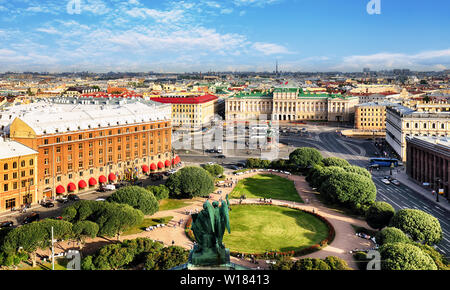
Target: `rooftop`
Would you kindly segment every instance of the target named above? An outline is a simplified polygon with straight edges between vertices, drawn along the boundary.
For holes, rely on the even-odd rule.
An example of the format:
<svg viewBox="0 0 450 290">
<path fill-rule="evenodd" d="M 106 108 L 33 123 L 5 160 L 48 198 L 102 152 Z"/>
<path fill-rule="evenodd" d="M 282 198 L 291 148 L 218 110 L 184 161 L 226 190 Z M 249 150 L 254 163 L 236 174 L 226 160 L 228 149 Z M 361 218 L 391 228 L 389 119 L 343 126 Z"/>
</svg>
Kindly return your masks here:
<svg viewBox="0 0 450 290">
<path fill-rule="evenodd" d="M 218 99 L 218 97 L 211 95 L 207 95 L 192 97 L 162 97 L 152 98 L 152 101 L 169 104 L 201 104 L 209 102 Z"/>
<path fill-rule="evenodd" d="M 35 154 L 39 153 L 38 152 L 20 143 L 14 141 L 6 140 L 2 139 L 4 138 L 0 138 L 0 159 L 10 158 L 28 155 Z"/>
</svg>

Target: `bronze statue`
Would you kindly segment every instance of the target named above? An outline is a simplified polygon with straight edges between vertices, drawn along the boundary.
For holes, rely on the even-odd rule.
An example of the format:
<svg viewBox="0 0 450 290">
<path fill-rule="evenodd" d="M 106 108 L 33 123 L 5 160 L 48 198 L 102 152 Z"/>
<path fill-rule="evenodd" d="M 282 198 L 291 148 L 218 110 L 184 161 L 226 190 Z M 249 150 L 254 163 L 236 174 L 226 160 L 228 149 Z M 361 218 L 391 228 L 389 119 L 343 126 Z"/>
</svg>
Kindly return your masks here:
<svg viewBox="0 0 450 290">
<path fill-rule="evenodd" d="M 229 250 L 225 248 L 222 242 L 226 228 L 230 234 L 229 211 L 229 207 L 228 194 L 225 201 L 219 206 L 219 202 L 215 201 L 212 204 L 207 201 L 203 204 L 203 209 L 200 213 L 192 215 L 192 230 L 196 240 L 196 244 L 191 252 L 189 260 L 191 264 L 203 266 L 210 265 L 219 265 L 226 264 L 230 262 Z"/>
</svg>

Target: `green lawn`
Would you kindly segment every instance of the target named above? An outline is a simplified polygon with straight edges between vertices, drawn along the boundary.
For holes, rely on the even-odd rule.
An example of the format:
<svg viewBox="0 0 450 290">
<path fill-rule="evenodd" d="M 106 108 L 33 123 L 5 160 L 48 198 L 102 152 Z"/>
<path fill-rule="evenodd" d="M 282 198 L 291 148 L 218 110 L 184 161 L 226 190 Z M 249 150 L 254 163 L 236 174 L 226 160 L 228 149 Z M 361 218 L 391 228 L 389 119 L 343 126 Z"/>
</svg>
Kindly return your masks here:
<svg viewBox="0 0 450 290">
<path fill-rule="evenodd" d="M 159 224 L 165 224 L 169 222 L 169 221 L 173 219 L 173 216 L 167 216 L 169 217 L 155 218 L 145 218 L 143 222 L 139 225 L 133 227 L 124 232 L 122 235 L 123 236 L 131 235 L 140 233 L 146 229 L 147 227 L 152 226 Z"/>
<path fill-rule="evenodd" d="M 30 266 L 26 266 L 22 268 L 19 268 L 19 270 L 52 270 L 52 266 L 51 262 L 46 262 L 48 263 L 39 264 L 35 267 Z M 63 258 L 59 258 L 55 259 L 55 270 L 67 270 L 66 265 L 67 267 L 67 259 Z"/>
<path fill-rule="evenodd" d="M 169 199 L 165 199 L 160 201 L 159 206 L 159 211 L 173 210 L 174 209 L 182 208 L 191 204 L 193 202 L 190 200 L 170 199 L 169 197 Z"/>
<path fill-rule="evenodd" d="M 239 182 L 230 195 L 230 198 L 240 198 L 244 193 L 247 198 L 270 198 L 278 200 L 282 200 L 299 202 L 303 202 L 296 190 L 293 181 L 287 179 L 276 175 L 265 174 L 263 175 L 255 175 L 249 178 L 244 179 Z"/>
<path fill-rule="evenodd" d="M 232 207 L 230 214 L 230 218 L 231 234 L 226 233 L 224 237 L 224 245 L 232 251 L 247 253 L 263 253 L 267 251 L 292 251 L 300 250 L 318 243 L 327 237 L 328 233 L 328 229 L 327 225 L 317 218 L 307 213 L 293 209 L 275 206 L 249 205 L 237 205 Z"/>
</svg>

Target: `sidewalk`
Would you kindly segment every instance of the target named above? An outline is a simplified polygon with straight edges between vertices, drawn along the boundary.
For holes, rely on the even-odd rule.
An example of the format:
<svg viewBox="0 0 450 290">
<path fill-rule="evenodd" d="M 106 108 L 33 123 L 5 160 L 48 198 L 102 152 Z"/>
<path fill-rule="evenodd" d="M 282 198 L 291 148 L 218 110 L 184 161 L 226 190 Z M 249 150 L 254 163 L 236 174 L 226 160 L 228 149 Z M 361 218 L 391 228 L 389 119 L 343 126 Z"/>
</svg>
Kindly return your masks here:
<svg viewBox="0 0 450 290">
<path fill-rule="evenodd" d="M 431 194 L 431 189 L 427 189 L 418 184 L 413 180 L 407 176 L 406 172 L 403 170 L 399 171 L 401 172 L 395 173 L 395 178 L 403 184 L 419 194 L 433 202 L 435 206 L 438 206 L 448 211 L 450 211 L 450 203 L 445 197 L 441 195 L 439 198 L 439 202 L 436 202 L 436 196 Z"/>
</svg>

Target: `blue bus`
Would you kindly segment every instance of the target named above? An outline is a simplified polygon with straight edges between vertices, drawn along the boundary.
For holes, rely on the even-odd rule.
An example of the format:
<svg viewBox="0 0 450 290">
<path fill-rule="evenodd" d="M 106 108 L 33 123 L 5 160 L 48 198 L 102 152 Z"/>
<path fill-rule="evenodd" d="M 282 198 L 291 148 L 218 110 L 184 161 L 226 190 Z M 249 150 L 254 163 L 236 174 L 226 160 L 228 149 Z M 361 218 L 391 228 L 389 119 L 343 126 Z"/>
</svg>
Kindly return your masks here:
<svg viewBox="0 0 450 290">
<path fill-rule="evenodd" d="M 399 162 L 397 159 L 393 158 L 387 158 L 375 157 L 370 159 L 370 166 L 379 165 L 377 166 L 386 167 L 390 167 L 393 163 L 396 168 L 399 164 Z"/>
</svg>

